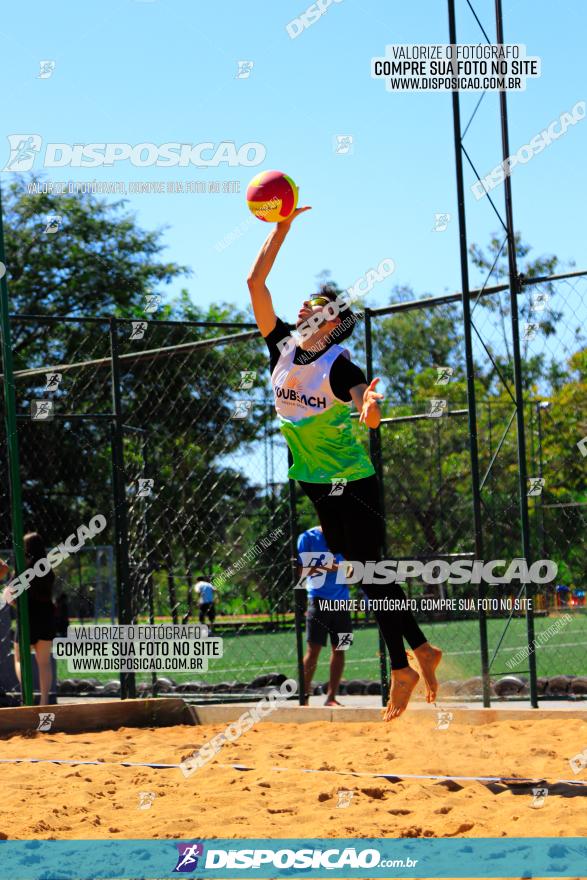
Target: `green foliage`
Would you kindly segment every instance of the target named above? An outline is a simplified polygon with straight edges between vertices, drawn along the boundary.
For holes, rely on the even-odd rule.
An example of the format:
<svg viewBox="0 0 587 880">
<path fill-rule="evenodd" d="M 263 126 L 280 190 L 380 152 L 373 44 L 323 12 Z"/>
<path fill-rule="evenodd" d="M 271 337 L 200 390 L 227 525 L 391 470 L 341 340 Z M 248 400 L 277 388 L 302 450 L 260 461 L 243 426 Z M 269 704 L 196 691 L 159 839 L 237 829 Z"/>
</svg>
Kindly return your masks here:
<svg viewBox="0 0 587 880">
<path fill-rule="evenodd" d="M 394 421 L 383 427 L 382 453 L 386 503 L 388 552 L 392 555 L 412 557 L 471 552 L 474 548 L 467 393 L 460 305 L 446 305 L 425 310 L 398 311 L 381 318 L 373 317 L 374 374 L 381 376 L 386 396 L 383 414 Z M 585 307 L 579 292 L 563 281 L 525 287 L 519 301 L 520 328 L 531 322 L 537 324 L 535 341 L 522 338 L 523 381 L 527 402 L 525 406 L 529 476 L 538 476 L 539 441 L 545 485 L 542 497 L 529 500 L 534 558 L 552 558 L 558 563 L 561 582 L 580 584 L 584 576 L 585 486 L 585 459 L 578 453 L 577 442 L 587 434 L 586 407 L 587 350 L 584 337 Z M 513 389 L 509 291 L 481 297 L 472 303 L 478 450 L 483 487 L 482 516 L 486 558 L 511 558 L 521 555 L 515 411 L 509 390 Z M 473 260 L 488 285 L 507 281 L 507 251 L 495 236 L 486 251 L 474 245 L 471 250 Z M 530 248 L 517 238 L 517 257 L 525 277 L 538 278 L 561 270 L 556 256 L 529 259 Z M 432 399 L 445 399 L 450 416 L 437 419 L 428 417 Z M 417 297 L 408 286 L 394 288 L 389 303 L 412 301 Z M 448 365 L 454 371 L 447 385 L 437 385 L 437 368 Z M 549 399 L 551 408 L 542 409 L 539 438 L 536 399 Z M 537 291 L 548 296 L 547 306 L 537 312 L 533 297 Z"/>
<path fill-rule="evenodd" d="M 145 614 L 148 579 L 153 578 L 156 612 L 181 618 L 194 610 L 190 584 L 199 569 L 219 577 L 273 529 L 282 528 L 282 537 L 228 578 L 219 596 L 223 612 L 266 611 L 275 619 L 292 608 L 286 460 L 273 415 L 265 346 L 257 335 L 211 346 L 192 344 L 237 334 L 239 330 L 163 322 L 250 322 L 250 314 L 224 301 L 201 308 L 184 289 L 152 315 L 144 315 L 146 294 L 162 293 L 171 280 L 191 274 L 186 267 L 162 260 L 164 230 L 142 231 L 123 201 L 113 203 L 90 196 L 27 195 L 24 178 L 15 178 L 5 191 L 6 258 L 12 313 L 104 319 L 101 323 L 12 319 L 16 371 L 77 363 L 89 365 L 65 371 L 62 391 L 51 393 L 60 419 L 40 425 L 23 418 L 19 423 L 25 528 L 43 530 L 48 544 L 57 543 L 99 511 L 113 519 L 110 423 L 97 417 L 112 412 L 109 318 L 117 317 L 125 430 L 124 444 L 135 611 Z M 396 556 L 455 554 L 473 550 L 469 431 L 461 305 L 453 304 L 372 318 L 373 368 L 385 388 L 384 416 L 396 420 L 381 429 L 389 552 Z M 553 283 L 536 287 L 550 296 L 549 307 L 536 318 L 529 286 L 519 298 L 520 324 L 538 322 L 537 343 L 522 342 L 524 388 L 527 399 L 528 473 L 537 476 L 539 465 L 537 399 L 551 402 L 540 414 L 541 459 L 546 481 L 543 497 L 530 503 L 534 552 L 557 560 L 562 578 L 579 585 L 584 572 L 585 459 L 577 452 L 577 442 L 587 434 L 587 352 L 583 300 L 565 286 Z M 505 385 L 512 386 L 509 293 L 481 297 L 472 306 L 474 324 L 486 347 L 475 341 L 475 380 L 480 468 L 485 478 L 482 509 L 487 559 L 519 556 L 517 461 L 512 401 Z M 502 283 L 507 277 L 507 250 L 495 235 L 485 250 L 473 245 L 470 254 L 483 282 Z M 560 269 L 557 256 L 530 259 L 530 248 L 517 237 L 516 246 L 520 269 L 527 278 L 542 277 Z M 29 415 L 31 400 L 45 395 L 43 376 L 17 379 L 17 411 Z M 358 363 L 365 368 L 364 329 L 361 322 L 347 343 Z M 9 544 L 7 488 L 1 479 L 0 543 Z M 306 497 L 298 497 L 299 531 L 316 524 L 316 516 Z M 130 320 L 151 319 L 145 340 L 130 340 Z M 137 497 L 137 480 L 147 475 L 155 480 L 154 494 L 147 500 Z M 450 417 L 428 418 L 431 399 L 446 399 Z M 390 291 L 390 304 L 417 298 L 408 285 Z M 252 418 L 231 418 L 237 401 L 252 400 Z M 48 214 L 61 215 L 61 229 L 52 236 L 43 232 Z M 239 386 L 243 369 L 258 374 L 253 389 L 243 392 Z M 452 368 L 450 383 L 439 386 L 437 367 Z M 327 272 L 321 274 L 317 286 L 340 290 Z M 0 448 L 0 475 L 5 475 L 5 450 Z M 114 543 L 111 525 L 101 543 Z M 356 425 L 363 442 L 368 443 L 368 432 Z M 268 470 L 274 455 L 278 460 L 273 477 Z"/>
</svg>

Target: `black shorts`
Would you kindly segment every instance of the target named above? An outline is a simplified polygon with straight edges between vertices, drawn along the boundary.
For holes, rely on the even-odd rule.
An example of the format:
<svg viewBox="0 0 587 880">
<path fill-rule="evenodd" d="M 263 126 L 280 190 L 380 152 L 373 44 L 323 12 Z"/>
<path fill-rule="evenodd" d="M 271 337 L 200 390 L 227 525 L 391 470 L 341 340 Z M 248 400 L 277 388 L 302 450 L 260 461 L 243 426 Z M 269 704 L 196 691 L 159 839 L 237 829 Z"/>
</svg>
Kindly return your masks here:
<svg viewBox="0 0 587 880">
<path fill-rule="evenodd" d="M 212 624 L 215 617 L 215 605 L 213 601 L 209 603 L 201 603 L 199 606 L 199 622 L 203 624 L 207 616 L 209 620 Z"/>
<path fill-rule="evenodd" d="M 322 527 L 327 546 L 332 553 L 339 554 L 348 562 L 376 562 L 381 560 L 385 531 L 385 522 L 380 501 L 378 481 L 376 475 L 354 481 L 348 481 L 342 492 L 333 493 L 331 484 L 300 483 L 303 490 L 313 504 Z M 404 668 L 409 664 L 402 639 L 405 639 L 413 650 L 427 642 L 411 611 L 386 611 L 373 608 L 373 612 L 389 651 L 392 669 Z M 387 585 L 367 584 L 362 582 L 362 590 L 369 599 L 382 599 L 405 600 L 406 596 L 399 584 L 394 583 Z M 315 635 L 320 645 L 326 641 L 319 641 L 317 630 Z M 341 626 L 340 632 L 348 631 Z"/>
<path fill-rule="evenodd" d="M 381 560 L 385 521 L 381 511 L 378 481 L 376 475 L 354 481 L 348 481 L 341 494 L 331 494 L 333 484 L 300 482 L 301 487 L 316 509 L 328 548 L 334 554 L 340 553 L 348 561 L 376 561 Z"/>
<path fill-rule="evenodd" d="M 310 598 L 308 602 L 306 635 L 309 643 L 325 646 L 329 637 L 333 648 L 337 648 L 340 643 L 348 643 L 350 633 L 350 641 L 352 641 L 352 626 L 350 610 L 326 610 L 320 607 L 321 600 Z M 341 634 L 347 634 L 345 639 Z"/>
<path fill-rule="evenodd" d="M 56 637 L 56 630 L 54 612 L 54 607 L 53 603 L 35 602 L 29 599 L 29 624 L 30 644 L 33 645 L 39 640 L 50 641 Z M 15 642 L 18 642 L 19 638 L 17 625 L 15 636 Z"/>
</svg>

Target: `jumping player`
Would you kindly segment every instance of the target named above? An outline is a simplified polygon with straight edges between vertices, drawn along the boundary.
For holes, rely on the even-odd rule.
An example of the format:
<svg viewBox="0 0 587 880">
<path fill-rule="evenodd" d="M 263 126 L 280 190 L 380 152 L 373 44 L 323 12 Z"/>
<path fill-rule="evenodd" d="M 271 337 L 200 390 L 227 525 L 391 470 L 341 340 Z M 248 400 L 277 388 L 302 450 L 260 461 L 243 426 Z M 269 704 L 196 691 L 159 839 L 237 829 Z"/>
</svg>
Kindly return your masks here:
<svg viewBox="0 0 587 880">
<path fill-rule="evenodd" d="M 352 562 L 380 561 L 385 523 L 380 506 L 378 481 L 369 456 L 352 434 L 349 404 L 354 403 L 360 414 L 360 422 L 371 429 L 377 428 L 381 418 L 378 402 L 383 396 L 376 391 L 377 377 L 368 385 L 362 370 L 350 360 L 348 352 L 338 344 L 351 335 L 356 318 L 346 303 L 341 305 L 336 292 L 325 285 L 318 294 L 305 300 L 298 313 L 296 328 L 308 328 L 308 319 L 313 332 L 304 334 L 299 345 L 293 345 L 290 326 L 276 316 L 266 280 L 294 219 L 310 207 L 297 208 L 288 220 L 277 223 L 264 242 L 247 279 L 256 322 L 269 350 L 272 382 L 276 408 L 293 460 L 288 476 L 297 480 L 315 508 L 330 550 Z M 436 671 L 442 652 L 429 644 L 410 610 L 378 610 L 374 613 L 390 654 L 392 683 L 384 720 L 390 721 L 402 714 L 419 679 L 418 673 L 409 665 L 403 639 L 407 641 L 417 658 L 426 687 L 426 701 L 435 702 L 437 689 Z M 400 585 L 374 586 L 363 584 L 362 588 L 370 599 L 406 600 Z M 330 303 L 338 303 L 340 313 L 334 317 Z"/>
</svg>

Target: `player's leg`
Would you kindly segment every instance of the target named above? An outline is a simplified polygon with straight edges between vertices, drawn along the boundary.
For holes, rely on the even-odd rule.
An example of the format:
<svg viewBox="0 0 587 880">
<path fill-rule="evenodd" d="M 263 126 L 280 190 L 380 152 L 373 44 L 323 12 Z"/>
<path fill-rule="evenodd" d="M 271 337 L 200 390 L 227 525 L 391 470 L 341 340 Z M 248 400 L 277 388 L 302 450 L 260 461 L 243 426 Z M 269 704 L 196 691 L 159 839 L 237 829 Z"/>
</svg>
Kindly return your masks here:
<svg viewBox="0 0 587 880">
<path fill-rule="evenodd" d="M 344 532 L 343 523 L 339 514 L 338 496 L 330 495 L 331 484 L 321 484 L 304 482 L 300 481 L 300 486 L 312 503 L 318 517 L 326 543 L 331 553 L 344 555 L 341 548 L 344 544 Z"/>
<path fill-rule="evenodd" d="M 330 495 L 330 484 L 318 484 L 300 483 L 312 502 L 320 519 L 327 545 L 333 553 L 340 553 L 346 560 L 359 562 L 378 561 L 381 557 L 383 518 L 380 511 L 375 477 L 349 482 L 341 495 Z M 378 610 L 374 615 L 380 627 L 385 623 L 384 637 L 388 646 L 392 660 L 392 668 L 405 668 L 408 664 L 401 636 L 402 622 L 399 611 L 392 617 L 395 625 L 391 628 L 389 615 L 383 617 Z M 361 585 L 368 598 L 382 598 L 381 587 L 367 587 Z M 391 592 L 399 598 L 405 597 L 400 586 L 393 584 Z M 425 636 L 421 633 L 417 644 L 425 643 Z"/>
<path fill-rule="evenodd" d="M 303 659 L 304 677 L 304 694 L 307 701 L 312 694 L 312 686 L 322 645 L 308 641 L 305 655 Z"/>
<path fill-rule="evenodd" d="M 48 705 L 50 692 L 52 683 L 51 650 L 52 642 L 40 639 L 34 643 L 34 647 L 39 675 L 40 705 Z"/>
<path fill-rule="evenodd" d="M 370 496 L 360 497 L 360 488 L 355 485 L 366 481 L 353 481 L 348 483 L 341 495 L 330 495 L 330 484 L 319 484 L 301 483 L 303 489 L 312 502 L 318 514 L 327 543 L 332 553 L 339 553 L 350 561 L 378 561 L 381 557 L 382 527 L 383 519 L 380 514 L 378 500 L 374 501 Z M 392 684 L 386 721 L 404 712 L 419 676 L 409 665 L 402 637 L 402 623 L 399 614 L 374 610 L 374 614 L 389 651 L 392 671 Z M 374 593 L 363 585 L 364 592 L 371 598 L 381 598 L 381 593 Z"/>
<path fill-rule="evenodd" d="M 304 670 L 305 692 L 307 699 L 311 694 L 311 684 L 314 678 L 320 653 L 327 643 L 330 630 L 328 621 L 329 613 L 320 607 L 320 601 L 315 598 L 309 598 L 306 619 L 307 650 L 304 659 Z"/>
<path fill-rule="evenodd" d="M 403 670 L 403 674 L 395 676 L 398 686 L 398 703 L 394 698 L 393 680 L 389 716 L 394 717 L 403 711 L 405 697 L 409 698 L 417 680 L 409 666 L 403 643 L 404 638 L 414 652 L 419 664 L 426 687 L 426 698 L 429 703 L 436 699 L 437 683 L 435 672 L 442 655 L 440 649 L 430 645 L 411 610 L 407 608 L 394 611 L 379 609 L 375 605 L 374 614 L 389 650 L 392 672 Z M 367 479 L 349 482 L 342 496 L 348 509 L 344 512 L 345 530 L 345 542 L 349 551 L 357 561 L 371 561 L 380 559 L 383 540 L 384 519 L 380 507 L 378 482 L 375 476 Z M 400 584 L 393 583 L 379 586 L 362 584 L 362 588 L 368 597 L 374 601 L 387 599 L 394 603 L 405 602 L 407 598 Z M 353 510 L 355 514 L 351 520 Z"/>
<path fill-rule="evenodd" d="M 385 521 L 381 511 L 377 478 L 373 476 L 365 479 L 349 482 L 346 488 L 346 494 L 340 497 L 346 508 L 343 513 L 345 536 L 345 544 L 354 554 L 352 558 L 362 562 L 381 560 L 384 535 Z M 415 650 L 426 642 L 426 638 L 410 609 L 394 611 L 394 620 L 400 619 L 402 634 L 411 648 Z M 405 602 L 407 597 L 399 583 L 381 585 L 360 585 L 369 598 L 387 598 Z"/>
<path fill-rule="evenodd" d="M 345 653 L 342 651 L 338 651 L 333 645 L 330 659 L 329 670 L 329 679 L 328 688 L 325 705 L 340 705 L 336 699 L 338 692 L 344 669 L 345 659 Z"/>
<path fill-rule="evenodd" d="M 21 671 L 20 652 L 19 645 L 18 641 L 14 641 L 14 661 L 15 673 L 17 678 L 20 686 L 22 684 Z"/>
<path fill-rule="evenodd" d="M 350 633 L 351 629 L 345 629 L 331 635 L 331 641 L 332 647 L 329 670 L 329 682 L 325 705 L 339 705 L 336 699 L 343 674 L 345 662 L 345 651 L 338 650 L 341 633 Z M 350 624 L 350 613 L 349 620 L 346 624 L 347 628 Z"/>
</svg>

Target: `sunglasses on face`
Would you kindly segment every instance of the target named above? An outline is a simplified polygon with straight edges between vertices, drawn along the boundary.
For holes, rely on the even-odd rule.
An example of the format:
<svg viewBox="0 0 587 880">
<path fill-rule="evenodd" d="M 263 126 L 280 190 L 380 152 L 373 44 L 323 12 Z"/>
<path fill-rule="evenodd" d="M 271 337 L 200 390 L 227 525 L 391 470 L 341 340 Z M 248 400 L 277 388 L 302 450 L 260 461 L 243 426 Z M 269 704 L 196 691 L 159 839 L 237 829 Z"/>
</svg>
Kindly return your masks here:
<svg viewBox="0 0 587 880">
<path fill-rule="evenodd" d="M 331 301 L 329 298 L 322 296 L 315 296 L 308 300 L 307 304 L 311 307 L 328 305 Z"/>
</svg>

